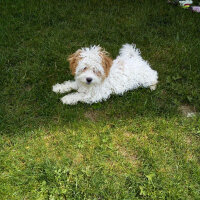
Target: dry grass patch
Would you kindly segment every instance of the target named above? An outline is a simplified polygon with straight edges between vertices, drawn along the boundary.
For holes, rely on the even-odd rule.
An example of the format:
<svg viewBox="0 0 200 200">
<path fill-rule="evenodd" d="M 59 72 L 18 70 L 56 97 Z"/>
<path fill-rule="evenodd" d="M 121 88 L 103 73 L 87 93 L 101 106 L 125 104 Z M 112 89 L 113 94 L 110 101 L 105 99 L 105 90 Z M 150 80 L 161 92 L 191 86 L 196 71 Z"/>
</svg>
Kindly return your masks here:
<svg viewBox="0 0 200 200">
<path fill-rule="evenodd" d="M 100 114 L 96 111 L 92 110 L 88 111 L 87 110 L 84 114 L 84 117 L 94 122 L 98 121 L 99 115 Z"/>
<path fill-rule="evenodd" d="M 140 163 L 137 157 L 136 152 L 134 152 L 134 153 L 129 150 L 125 147 L 117 145 L 117 149 L 120 154 L 125 158 L 125 160 L 132 164 L 134 166 L 138 166 Z"/>
<path fill-rule="evenodd" d="M 74 156 L 73 163 L 74 165 L 78 165 L 83 162 L 84 158 L 83 154 L 79 152 L 78 151 L 75 157 Z"/>
<path fill-rule="evenodd" d="M 195 107 L 193 106 L 187 105 L 183 105 L 178 108 L 178 109 L 182 114 L 184 117 L 193 117 L 197 115 L 197 112 Z"/>
</svg>

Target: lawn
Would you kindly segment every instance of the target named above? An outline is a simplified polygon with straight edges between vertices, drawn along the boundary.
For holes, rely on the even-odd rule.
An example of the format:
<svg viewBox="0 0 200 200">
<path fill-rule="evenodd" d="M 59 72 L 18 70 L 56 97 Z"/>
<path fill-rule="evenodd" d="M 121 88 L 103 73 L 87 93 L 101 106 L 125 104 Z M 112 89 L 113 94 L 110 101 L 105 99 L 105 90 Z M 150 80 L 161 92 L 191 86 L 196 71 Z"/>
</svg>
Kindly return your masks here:
<svg viewBox="0 0 200 200">
<path fill-rule="evenodd" d="M 66 0 L 28 0 L 1 0 L 0 5 L 0 177 L 0 199 L 5 200 L 47 200 L 137 200 L 141 199 L 152 200 L 200 200 L 200 118 L 198 114 L 194 117 L 185 117 L 180 110 L 180 106 L 188 106 L 200 112 L 200 15 L 166 3 L 166 0 L 82 0 L 78 1 Z M 64 95 L 59 95 L 52 92 L 52 85 L 73 78 L 70 73 L 67 56 L 79 48 L 100 43 L 114 58 L 118 55 L 118 49 L 125 43 L 135 43 L 141 51 L 143 56 L 159 74 L 159 81 L 158 88 L 152 92 L 148 89 L 139 89 L 128 92 L 122 96 L 114 95 L 107 101 L 91 105 L 80 103 L 74 106 L 64 105 L 58 100 Z"/>
</svg>

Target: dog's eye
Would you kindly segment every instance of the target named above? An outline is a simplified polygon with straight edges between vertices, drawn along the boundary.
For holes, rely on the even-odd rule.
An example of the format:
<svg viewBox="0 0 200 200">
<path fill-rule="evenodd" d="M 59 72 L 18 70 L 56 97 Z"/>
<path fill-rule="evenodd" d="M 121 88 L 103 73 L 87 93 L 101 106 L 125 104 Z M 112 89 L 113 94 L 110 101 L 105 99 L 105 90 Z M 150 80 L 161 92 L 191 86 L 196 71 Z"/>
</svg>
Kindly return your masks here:
<svg viewBox="0 0 200 200">
<path fill-rule="evenodd" d="M 85 66 L 83 70 L 86 70 L 88 68 L 86 67 Z"/>
</svg>

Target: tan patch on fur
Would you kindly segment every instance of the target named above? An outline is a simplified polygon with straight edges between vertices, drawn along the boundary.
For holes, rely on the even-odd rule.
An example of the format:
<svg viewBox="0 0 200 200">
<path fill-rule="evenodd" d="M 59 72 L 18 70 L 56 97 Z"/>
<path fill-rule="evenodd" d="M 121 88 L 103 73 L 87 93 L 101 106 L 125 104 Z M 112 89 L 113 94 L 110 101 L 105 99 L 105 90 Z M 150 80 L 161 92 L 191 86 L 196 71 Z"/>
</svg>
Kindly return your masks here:
<svg viewBox="0 0 200 200">
<path fill-rule="evenodd" d="M 68 60 L 70 64 L 70 68 L 72 75 L 75 75 L 76 69 L 77 66 L 79 61 L 80 61 L 81 57 L 80 56 L 81 50 L 77 50 L 76 52 L 68 57 Z"/>
<path fill-rule="evenodd" d="M 101 72 L 98 71 L 94 73 L 99 77 L 103 76 L 102 75 Z"/>
<path fill-rule="evenodd" d="M 124 71 L 124 61 L 120 60 L 118 61 L 119 69 L 122 71 Z"/>
<path fill-rule="evenodd" d="M 109 57 L 107 52 L 103 50 L 104 51 L 100 51 L 100 55 L 102 59 L 102 65 L 104 69 L 105 75 L 107 77 L 109 75 L 110 69 L 112 65 L 113 62 L 111 58 Z"/>
</svg>

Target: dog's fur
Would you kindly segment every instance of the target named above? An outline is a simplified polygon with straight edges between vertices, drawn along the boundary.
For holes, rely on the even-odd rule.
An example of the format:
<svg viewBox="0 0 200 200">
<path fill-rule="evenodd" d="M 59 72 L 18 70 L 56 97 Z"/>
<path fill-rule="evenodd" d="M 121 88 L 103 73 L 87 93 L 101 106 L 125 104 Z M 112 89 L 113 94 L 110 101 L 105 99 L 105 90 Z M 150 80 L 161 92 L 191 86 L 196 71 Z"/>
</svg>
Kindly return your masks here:
<svg viewBox="0 0 200 200">
<path fill-rule="evenodd" d="M 67 81 L 61 84 L 57 84 L 53 86 L 53 91 L 57 93 L 62 93 L 69 92 L 72 90 L 77 90 L 77 92 L 72 93 L 65 96 L 60 100 L 65 104 L 76 104 L 79 102 L 83 102 L 91 104 L 105 100 L 109 98 L 111 94 L 122 94 L 129 90 L 135 89 L 139 87 L 148 87 L 152 90 L 156 89 L 156 85 L 158 81 L 158 75 L 156 71 L 152 70 L 148 62 L 142 59 L 140 52 L 135 45 L 125 44 L 120 50 L 119 56 L 113 61 L 109 56 L 107 52 L 103 50 L 100 46 L 93 46 L 89 48 L 83 48 L 76 51 L 76 52 L 67 58 L 70 64 L 71 73 L 75 76 L 75 81 Z"/>
</svg>

